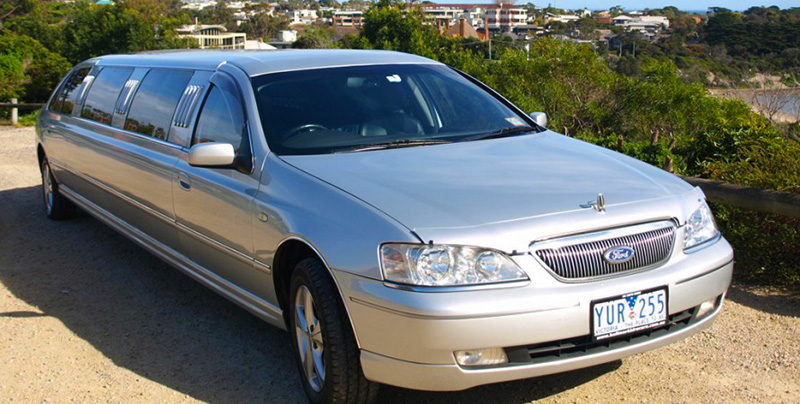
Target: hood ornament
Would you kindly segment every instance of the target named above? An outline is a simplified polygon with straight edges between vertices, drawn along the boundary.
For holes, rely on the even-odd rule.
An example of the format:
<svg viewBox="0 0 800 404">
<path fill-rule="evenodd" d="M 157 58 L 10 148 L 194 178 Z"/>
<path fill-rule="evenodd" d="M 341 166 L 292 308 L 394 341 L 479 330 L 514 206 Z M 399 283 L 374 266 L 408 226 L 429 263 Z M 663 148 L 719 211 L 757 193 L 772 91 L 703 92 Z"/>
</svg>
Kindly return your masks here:
<svg viewBox="0 0 800 404">
<path fill-rule="evenodd" d="M 596 211 L 601 212 L 605 212 L 605 199 L 603 194 L 599 193 L 596 200 L 592 201 L 589 201 L 585 204 L 579 205 L 583 208 L 587 208 L 591 207 L 595 209 Z"/>
</svg>

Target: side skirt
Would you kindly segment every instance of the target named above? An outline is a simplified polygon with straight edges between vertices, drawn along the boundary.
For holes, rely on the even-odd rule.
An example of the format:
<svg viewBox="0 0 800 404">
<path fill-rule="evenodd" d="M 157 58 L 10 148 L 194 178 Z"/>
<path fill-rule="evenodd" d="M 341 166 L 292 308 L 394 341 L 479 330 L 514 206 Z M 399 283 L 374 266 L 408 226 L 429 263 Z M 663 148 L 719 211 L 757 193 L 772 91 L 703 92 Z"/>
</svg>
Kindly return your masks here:
<svg viewBox="0 0 800 404">
<path fill-rule="evenodd" d="M 189 276 L 215 292 L 252 313 L 263 320 L 281 329 L 285 329 L 282 312 L 279 308 L 248 292 L 208 270 L 196 264 L 183 255 L 171 248 L 166 246 L 90 201 L 63 184 L 59 184 L 59 191 L 65 196 L 90 214 L 147 250 L 156 256 Z"/>
</svg>

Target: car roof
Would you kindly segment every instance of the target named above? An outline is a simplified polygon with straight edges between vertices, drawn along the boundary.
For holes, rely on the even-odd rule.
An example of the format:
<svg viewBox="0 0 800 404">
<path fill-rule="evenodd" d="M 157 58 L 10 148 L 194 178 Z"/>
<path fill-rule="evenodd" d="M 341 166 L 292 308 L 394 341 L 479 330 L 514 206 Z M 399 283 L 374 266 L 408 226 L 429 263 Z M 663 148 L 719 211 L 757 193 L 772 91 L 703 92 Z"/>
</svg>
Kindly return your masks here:
<svg viewBox="0 0 800 404">
<path fill-rule="evenodd" d="M 399 52 L 376 50 L 312 50 L 288 49 L 286 50 L 175 50 L 148 52 L 126 55 L 110 55 L 98 57 L 90 60 L 101 66 L 152 67 L 183 68 L 201 70 L 214 70 L 224 63 L 234 64 L 242 69 L 249 76 L 288 71 L 336 67 L 390 64 L 439 64 L 441 63 L 423 57 Z"/>
</svg>

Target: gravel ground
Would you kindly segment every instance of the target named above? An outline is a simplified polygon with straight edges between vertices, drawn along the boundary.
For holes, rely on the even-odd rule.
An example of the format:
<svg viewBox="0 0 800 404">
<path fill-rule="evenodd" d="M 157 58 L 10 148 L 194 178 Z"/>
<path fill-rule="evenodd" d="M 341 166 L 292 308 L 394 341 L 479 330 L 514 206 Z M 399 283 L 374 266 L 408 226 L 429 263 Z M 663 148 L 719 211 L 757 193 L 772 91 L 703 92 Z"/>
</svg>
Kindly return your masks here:
<svg viewBox="0 0 800 404">
<path fill-rule="evenodd" d="M 288 337 L 179 273 L 85 213 L 70 222 L 49 222 L 43 215 L 35 156 L 33 129 L 0 129 L 0 370 L 0 402 L 143 402 L 288 403 L 305 401 L 291 356 Z M 735 285 L 718 320 L 710 330 L 671 346 L 605 365 L 547 377 L 492 385 L 454 393 L 432 393 L 385 387 L 380 394 L 380 403 L 553 402 L 800 402 L 800 295 Z"/>
</svg>

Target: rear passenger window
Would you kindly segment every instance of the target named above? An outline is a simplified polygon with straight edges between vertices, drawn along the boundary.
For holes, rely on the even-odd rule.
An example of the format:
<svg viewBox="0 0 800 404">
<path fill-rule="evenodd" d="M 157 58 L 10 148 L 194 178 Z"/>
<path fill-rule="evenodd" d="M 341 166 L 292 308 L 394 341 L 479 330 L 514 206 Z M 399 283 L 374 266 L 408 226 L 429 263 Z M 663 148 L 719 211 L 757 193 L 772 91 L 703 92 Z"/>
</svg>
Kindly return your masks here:
<svg viewBox="0 0 800 404">
<path fill-rule="evenodd" d="M 240 106 L 233 105 L 229 106 L 225 96 L 218 86 L 213 86 L 210 90 L 202 109 L 200 115 L 192 145 L 199 143 L 212 142 L 228 143 L 233 145 L 236 151 L 237 155 L 242 147 L 246 137 L 243 136 L 245 124 L 244 117 Z"/>
<path fill-rule="evenodd" d="M 91 70 L 91 67 L 84 67 L 73 72 L 69 78 L 65 82 L 61 91 L 54 99 L 50 107 L 52 111 L 67 114 L 71 114 L 79 93 L 75 91 L 80 85 Z"/>
<path fill-rule="evenodd" d="M 138 89 L 132 102 L 128 116 L 125 122 L 125 129 L 142 134 L 152 136 L 159 139 L 166 140 L 176 106 L 185 88 L 192 76 L 192 72 L 175 70 L 153 69 L 148 72 Z"/>
<path fill-rule="evenodd" d="M 105 124 L 111 124 L 115 105 L 121 89 L 134 69 L 128 68 L 105 67 L 100 71 L 93 84 L 90 88 L 83 108 L 81 112 L 81 117 Z"/>
</svg>

